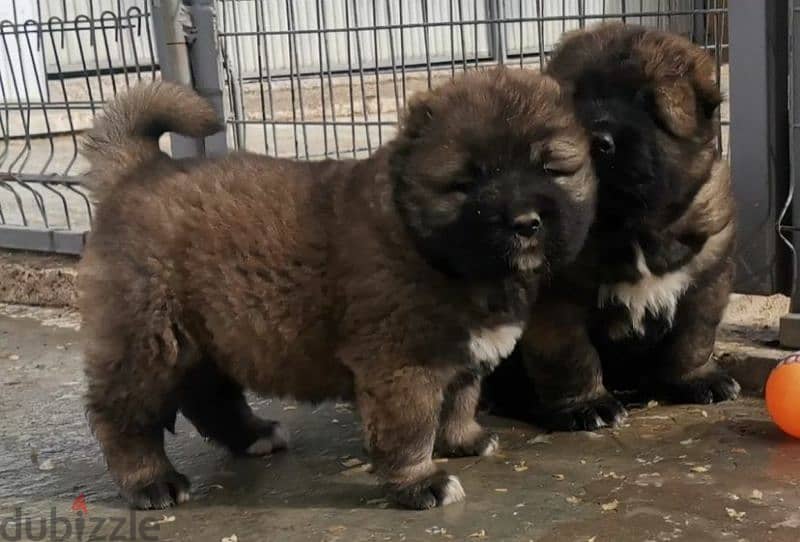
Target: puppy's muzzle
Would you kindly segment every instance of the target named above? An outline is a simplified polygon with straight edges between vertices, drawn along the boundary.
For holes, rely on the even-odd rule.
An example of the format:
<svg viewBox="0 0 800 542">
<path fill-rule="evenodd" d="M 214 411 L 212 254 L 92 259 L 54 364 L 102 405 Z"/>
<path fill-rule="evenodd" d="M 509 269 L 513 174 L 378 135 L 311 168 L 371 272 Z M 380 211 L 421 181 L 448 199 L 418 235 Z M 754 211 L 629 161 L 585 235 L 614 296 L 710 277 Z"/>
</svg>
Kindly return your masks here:
<svg viewBox="0 0 800 542">
<path fill-rule="evenodd" d="M 592 133 L 592 147 L 598 152 L 605 155 L 611 155 L 615 153 L 616 148 L 614 139 L 611 133 L 604 131 L 596 131 Z"/>
<path fill-rule="evenodd" d="M 530 211 L 523 214 L 518 215 L 513 219 L 512 224 L 515 234 L 525 238 L 535 238 L 542 228 L 542 221 L 540 215 L 534 211 Z"/>
</svg>

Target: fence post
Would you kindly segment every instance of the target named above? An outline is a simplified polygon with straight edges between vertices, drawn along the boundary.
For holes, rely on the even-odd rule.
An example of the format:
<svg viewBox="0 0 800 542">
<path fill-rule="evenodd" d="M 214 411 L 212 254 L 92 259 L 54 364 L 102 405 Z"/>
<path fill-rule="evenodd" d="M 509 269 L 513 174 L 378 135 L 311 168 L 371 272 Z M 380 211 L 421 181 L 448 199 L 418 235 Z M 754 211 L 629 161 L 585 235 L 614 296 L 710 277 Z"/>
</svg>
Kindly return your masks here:
<svg viewBox="0 0 800 542">
<path fill-rule="evenodd" d="M 691 38 L 693 42 L 702 45 L 706 45 L 707 41 L 706 30 L 706 20 L 707 16 L 704 11 L 707 7 L 707 0 L 693 0 L 692 8 L 694 12 L 692 20 L 692 33 Z"/>
<path fill-rule="evenodd" d="M 153 0 L 153 24 L 154 38 L 162 79 L 191 87 L 193 83 L 189 60 L 188 45 L 185 32 L 193 26 L 188 10 L 181 0 Z M 176 134 L 170 134 L 172 155 L 176 158 L 182 158 L 196 156 L 202 156 L 203 151 L 202 142 L 193 138 L 189 138 Z"/>
<path fill-rule="evenodd" d="M 163 79 L 192 87 L 201 95 L 210 100 L 216 108 L 221 120 L 224 116 L 219 60 L 216 42 L 216 30 L 213 0 L 153 0 L 153 27 L 158 59 Z M 179 158 L 225 154 L 227 148 L 225 132 L 220 132 L 204 139 L 190 138 L 171 133 L 171 149 L 173 157 Z"/>
<path fill-rule="evenodd" d="M 789 313 L 781 317 L 779 338 L 781 345 L 793 348 L 800 348 L 800 287 L 797 283 L 797 279 L 800 274 L 798 255 L 800 251 L 800 232 L 797 227 L 800 217 L 800 198 L 797 193 L 797 179 L 800 154 L 800 137 L 800 90 L 800 57 L 795 45 L 796 41 L 800 36 L 800 0 L 791 0 L 788 13 L 789 27 L 789 42 L 790 46 L 789 57 L 789 107 L 790 115 L 789 119 L 790 163 L 790 180 L 793 196 L 790 208 L 785 209 L 792 219 L 788 225 L 786 219 L 780 226 L 782 231 L 792 243 L 794 250 L 792 266 L 794 266 L 793 283 Z"/>
<path fill-rule="evenodd" d="M 219 118 L 224 119 L 224 101 L 221 57 L 217 39 L 217 18 L 215 0 L 193 0 L 191 6 L 191 14 L 194 25 L 194 39 L 189 48 L 189 58 L 196 91 L 211 102 L 217 111 Z M 205 156 L 218 156 L 227 153 L 227 139 L 225 130 L 205 138 L 204 145 Z"/>
<path fill-rule="evenodd" d="M 503 15 L 503 7 L 500 0 L 487 0 L 486 5 L 487 20 L 491 21 L 487 26 L 487 33 L 489 40 L 489 46 L 490 52 L 494 59 L 500 64 L 504 64 L 506 59 L 505 28 L 500 21 Z"/>
<path fill-rule="evenodd" d="M 789 260 L 776 230 L 779 212 L 784 203 L 789 185 L 788 166 L 788 74 L 787 0 L 765 1 L 733 1 L 729 3 L 730 45 L 729 65 L 730 71 L 730 154 L 733 190 L 738 209 L 736 269 L 737 278 L 736 291 L 743 293 L 771 294 L 788 290 Z"/>
</svg>

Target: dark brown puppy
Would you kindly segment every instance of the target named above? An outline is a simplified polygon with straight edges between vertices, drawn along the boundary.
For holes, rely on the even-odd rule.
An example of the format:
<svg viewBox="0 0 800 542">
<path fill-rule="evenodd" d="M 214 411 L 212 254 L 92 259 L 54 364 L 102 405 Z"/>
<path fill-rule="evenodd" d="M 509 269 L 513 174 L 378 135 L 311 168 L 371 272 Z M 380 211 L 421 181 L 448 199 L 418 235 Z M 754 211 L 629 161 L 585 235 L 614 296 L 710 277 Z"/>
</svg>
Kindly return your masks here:
<svg viewBox="0 0 800 542">
<path fill-rule="evenodd" d="M 672 402 L 706 403 L 736 398 L 740 387 L 710 359 L 717 329 L 731 289 L 734 213 L 728 168 L 715 149 L 716 114 L 721 98 L 714 81 L 714 62 L 706 52 L 679 36 L 640 27 L 611 24 L 567 35 L 558 46 L 546 71 L 572 95 L 579 120 L 593 133 L 592 154 L 599 181 L 597 215 L 586 244 L 576 262 L 541 293 L 519 351 L 486 382 L 486 396 L 497 412 L 527 418 L 554 429 L 591 429 L 620 421 L 626 409 L 607 390 L 632 389 Z"/>
<path fill-rule="evenodd" d="M 138 88 L 115 100 L 87 137 L 85 152 L 92 164 L 91 182 L 98 200 L 96 222 L 80 271 L 81 304 L 87 336 L 88 405 L 92 426 L 124 496 L 137 508 L 165 507 L 188 499 L 189 481 L 174 469 L 163 450 L 163 429 L 171 429 L 179 410 L 206 436 L 240 453 L 262 454 L 287 445 L 278 423 L 257 418 L 244 400 L 242 389 L 314 402 L 332 398 L 356 399 L 374 468 L 398 503 L 420 509 L 455 502 L 465 497 L 458 479 L 436 468 L 431 454 L 467 455 L 492 453 L 498 441 L 473 419 L 481 376 L 511 352 L 521 334 L 538 273 L 575 256 L 584 241 L 594 206 L 595 182 L 586 138 L 552 79 L 517 70 L 473 73 L 413 100 L 397 138 L 366 160 L 304 163 L 241 153 L 215 160 L 175 161 L 158 151 L 157 137 L 166 130 L 200 137 L 219 129 L 213 110 L 192 92 L 166 83 Z"/>
</svg>

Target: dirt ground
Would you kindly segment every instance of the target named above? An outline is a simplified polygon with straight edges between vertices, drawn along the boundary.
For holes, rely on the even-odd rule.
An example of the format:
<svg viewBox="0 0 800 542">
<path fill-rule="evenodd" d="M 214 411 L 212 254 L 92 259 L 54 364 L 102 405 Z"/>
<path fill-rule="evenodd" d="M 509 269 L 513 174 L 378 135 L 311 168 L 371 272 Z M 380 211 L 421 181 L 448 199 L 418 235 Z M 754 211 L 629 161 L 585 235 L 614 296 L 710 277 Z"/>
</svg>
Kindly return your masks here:
<svg viewBox="0 0 800 542">
<path fill-rule="evenodd" d="M 651 541 L 800 541 L 800 442 L 782 435 L 769 421 L 759 398 L 712 406 L 671 406 L 651 404 L 635 409 L 625 427 L 589 433 L 546 434 L 534 427 L 495 418 L 483 420 L 501 434 L 501 452 L 494 457 L 450 460 L 443 466 L 459 476 L 468 494 L 466 502 L 427 512 L 399 511 L 384 500 L 362 450 L 357 419 L 349 404 L 326 404 L 316 408 L 287 402 L 252 398 L 259 414 L 283 421 L 290 430 L 294 445 L 288 452 L 262 459 L 236 459 L 205 441 L 182 419 L 175 436 L 167 436 L 169 456 L 193 482 L 192 502 L 175 510 L 132 514 L 117 497 L 85 420 L 81 396 L 84 387 L 77 316 L 69 310 L 0 305 L 0 540 L 41 540 L 40 530 L 56 529 L 48 540 L 88 540 L 93 529 L 98 540 L 284 541 L 439 540 L 513 540 L 606 542 Z M 732 357 L 743 348 L 761 349 L 761 358 L 742 357 L 748 365 L 769 365 L 784 353 L 775 348 L 777 317 L 786 310 L 786 298 L 736 298 L 733 303 L 720 341 Z"/>
</svg>

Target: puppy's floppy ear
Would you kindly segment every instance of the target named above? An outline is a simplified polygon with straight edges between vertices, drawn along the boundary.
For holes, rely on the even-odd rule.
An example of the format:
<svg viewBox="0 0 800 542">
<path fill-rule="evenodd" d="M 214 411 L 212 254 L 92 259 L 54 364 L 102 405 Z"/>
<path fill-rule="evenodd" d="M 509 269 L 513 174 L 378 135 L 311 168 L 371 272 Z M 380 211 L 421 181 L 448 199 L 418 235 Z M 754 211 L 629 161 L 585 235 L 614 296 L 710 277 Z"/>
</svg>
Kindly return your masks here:
<svg viewBox="0 0 800 542">
<path fill-rule="evenodd" d="M 420 136 L 433 121 L 436 98 L 435 94 L 431 90 L 414 94 L 409 101 L 404 115 L 401 122 L 401 136 L 412 139 Z"/>
<path fill-rule="evenodd" d="M 722 95 L 714 79 L 710 77 L 699 76 L 694 78 L 693 82 L 700 112 L 706 119 L 712 119 L 723 100 Z"/>
<path fill-rule="evenodd" d="M 691 138 L 705 132 L 704 127 L 708 126 L 723 99 L 714 80 L 714 65 L 711 56 L 705 51 L 681 37 L 667 34 L 653 33 L 642 39 L 638 45 L 640 57 L 645 58 L 644 69 L 649 79 L 655 83 L 654 95 L 657 114 L 666 127 L 678 137 Z"/>
<path fill-rule="evenodd" d="M 419 146 L 419 140 L 433 122 L 434 118 L 434 105 L 436 98 L 434 91 L 429 90 L 416 93 L 408 101 L 405 110 L 401 116 L 398 133 L 393 145 L 394 150 L 389 159 L 390 170 L 393 178 L 399 180 L 403 178 L 407 170 L 408 160 L 409 155 Z"/>
<path fill-rule="evenodd" d="M 709 84 L 696 78 L 688 79 L 683 78 L 659 84 L 655 90 L 655 99 L 658 113 L 662 121 L 672 133 L 680 137 L 691 138 L 697 135 L 702 126 L 712 120 L 717 109 L 723 100 L 713 81 Z"/>
</svg>

